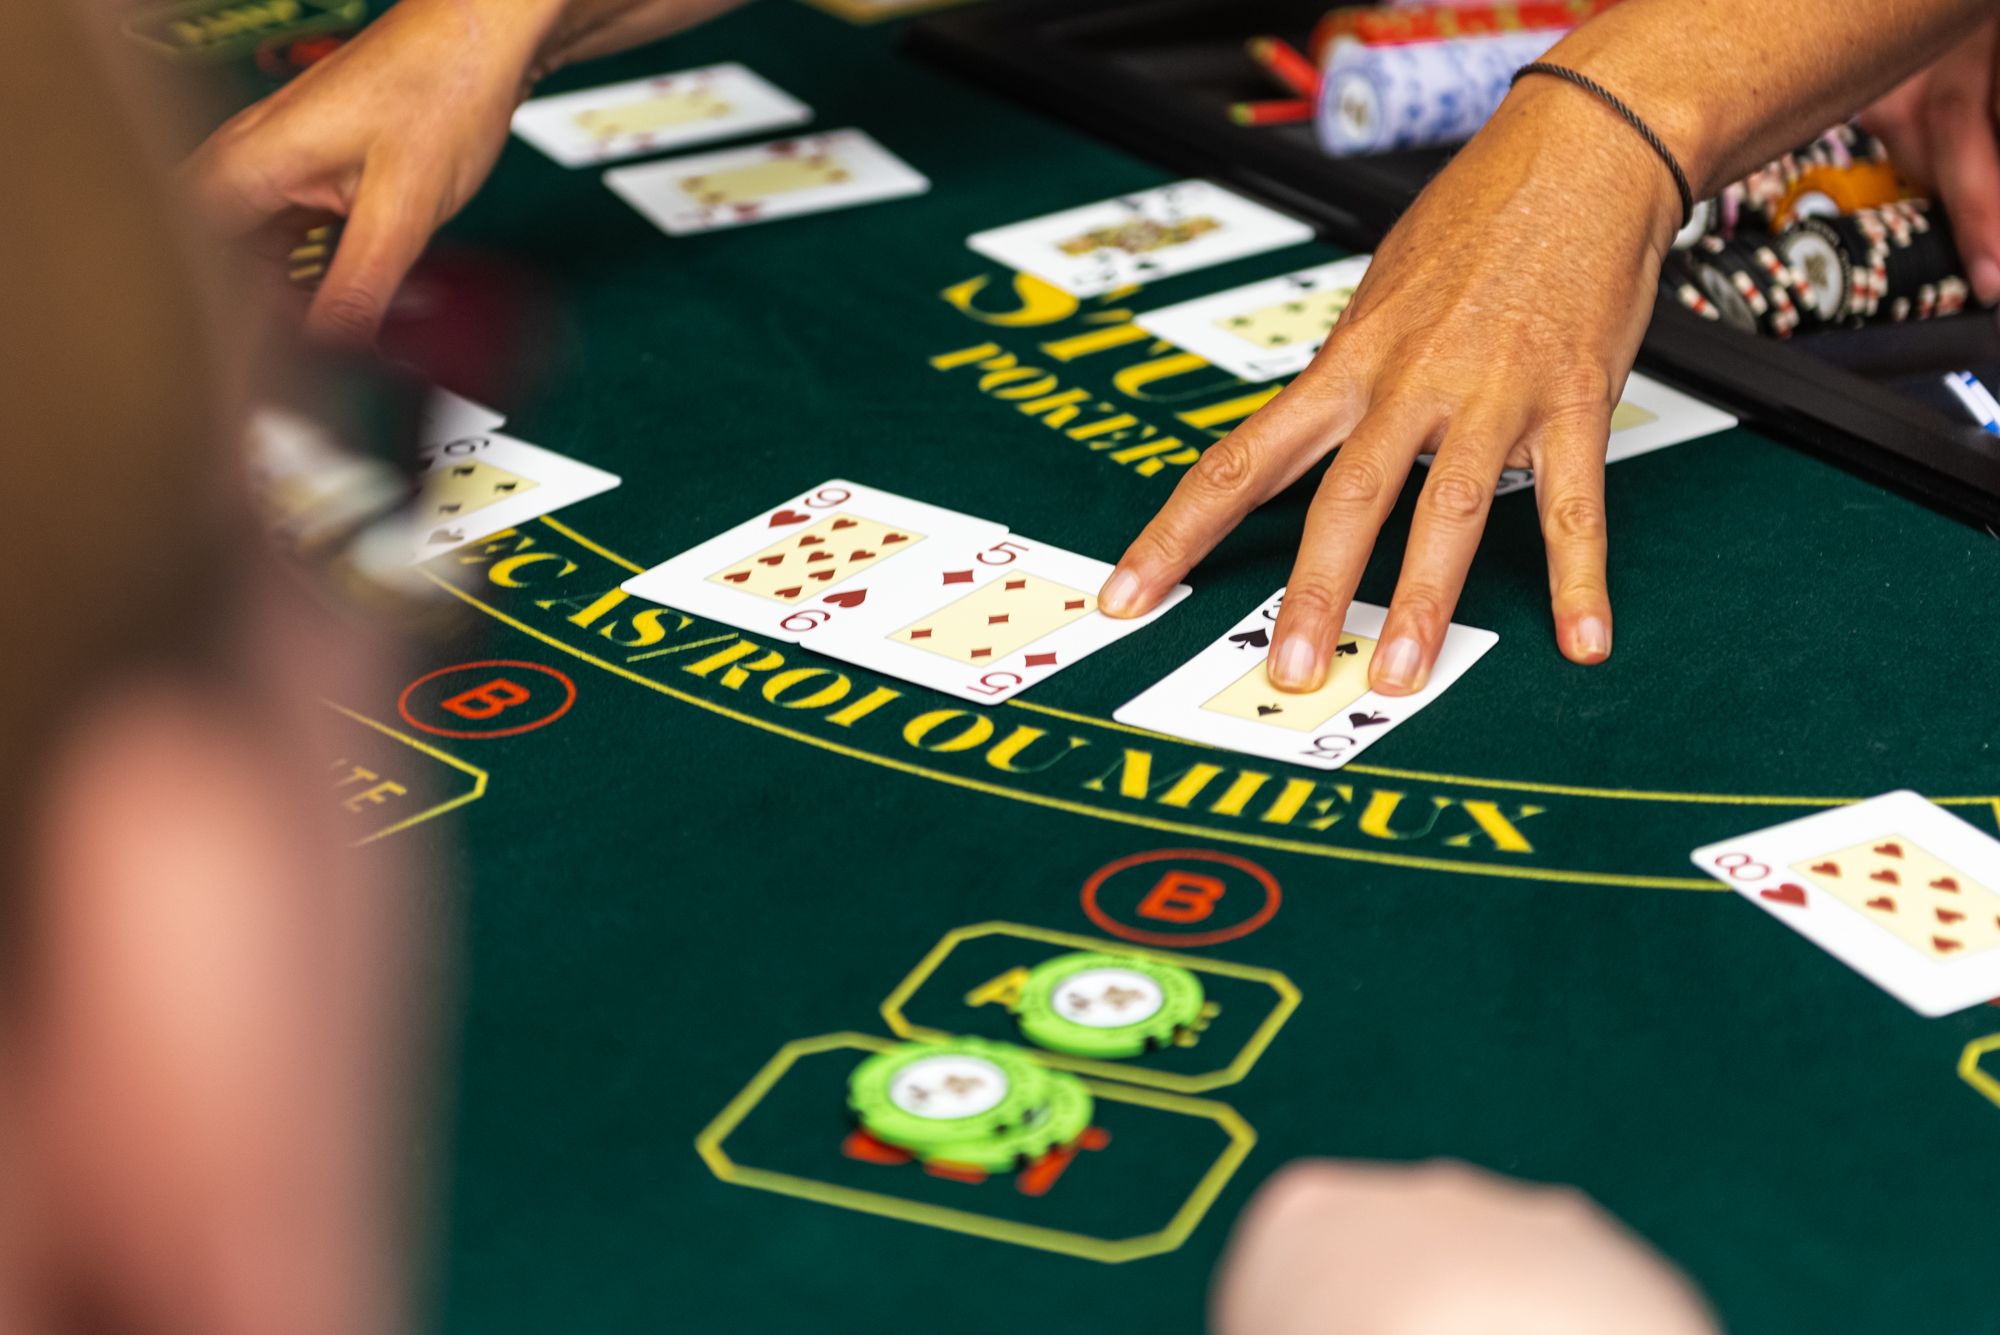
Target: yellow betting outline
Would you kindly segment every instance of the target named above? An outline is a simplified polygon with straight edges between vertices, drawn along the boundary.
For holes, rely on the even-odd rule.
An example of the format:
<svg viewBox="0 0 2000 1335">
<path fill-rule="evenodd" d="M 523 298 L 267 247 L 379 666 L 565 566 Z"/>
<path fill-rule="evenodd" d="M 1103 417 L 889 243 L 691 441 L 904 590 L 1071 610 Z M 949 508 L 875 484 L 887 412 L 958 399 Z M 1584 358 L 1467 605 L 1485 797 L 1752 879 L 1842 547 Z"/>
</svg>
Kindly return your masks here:
<svg viewBox="0 0 2000 1335">
<path fill-rule="evenodd" d="M 979 1214 L 736 1163 L 727 1153 L 724 1143 L 799 1059 L 841 1049 L 884 1053 L 900 1044 L 859 1032 L 839 1032 L 787 1042 L 696 1137 L 695 1148 L 717 1178 L 728 1183 L 1001 1242 L 1113 1264 L 1174 1251 L 1193 1232 L 1256 1142 L 1255 1132 L 1233 1108 L 1218 1102 L 1088 1080 L 1083 1082 L 1095 1099 L 1131 1104 L 1214 1122 L 1227 1138 L 1227 1144 L 1162 1230 L 1129 1238 L 1109 1239 Z"/>
<path fill-rule="evenodd" d="M 489 777 L 486 771 L 450 755 L 430 745 L 332 701 L 323 699 L 321 703 L 347 717 L 472 777 L 475 782 L 470 790 L 408 817 L 392 825 L 356 841 L 352 846 L 359 847 L 400 832 L 420 823 L 439 817 L 482 797 L 487 791 Z"/>
<path fill-rule="evenodd" d="M 1037 1059 L 1050 1066 L 1131 1084 L 1195 1094 L 1242 1081 L 1301 1002 L 1301 993 L 1286 975 L 1272 969 L 1139 947 L 1123 942 L 1032 927 L 1024 924 L 995 920 L 951 930 L 930 950 L 880 1004 L 880 1013 L 892 1032 L 903 1039 L 943 1041 L 951 1034 L 912 1023 L 902 1008 L 960 943 L 994 935 L 1010 936 L 1074 950 L 1104 952 L 1148 958 L 1185 969 L 1259 983 L 1270 987 L 1278 1001 L 1229 1064 L 1212 1072 L 1184 1074 L 1154 1070 L 1129 1064 L 1034 1049 Z"/>
</svg>

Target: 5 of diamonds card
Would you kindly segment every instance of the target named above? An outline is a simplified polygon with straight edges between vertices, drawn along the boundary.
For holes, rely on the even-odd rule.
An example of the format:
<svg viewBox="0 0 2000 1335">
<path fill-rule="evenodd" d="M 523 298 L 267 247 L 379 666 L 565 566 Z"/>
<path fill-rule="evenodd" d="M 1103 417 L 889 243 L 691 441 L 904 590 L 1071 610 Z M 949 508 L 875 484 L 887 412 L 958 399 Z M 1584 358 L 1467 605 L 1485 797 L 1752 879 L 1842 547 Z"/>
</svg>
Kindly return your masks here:
<svg viewBox="0 0 2000 1335">
<path fill-rule="evenodd" d="M 879 606 L 850 617 L 810 646 L 831 656 L 983 704 L 1001 702 L 1158 619 L 1190 593 L 1188 585 L 1178 585 L 1147 615 L 1130 619 L 1110 619 L 1097 610 L 1096 593 L 1114 568 L 1109 564 L 1011 533 L 1002 541 L 953 551 L 949 561 L 900 581 Z"/>
<path fill-rule="evenodd" d="M 1116 720 L 1152 731 L 1265 757 L 1325 769 L 1339 768 L 1442 694 L 1498 641 L 1492 632 L 1451 624 L 1426 687 L 1407 696 L 1384 696 L 1369 689 L 1368 671 L 1387 609 L 1358 601 L 1350 605 L 1326 683 L 1311 693 L 1287 693 L 1272 687 L 1265 668 L 1271 633 L 1285 592 L 1280 590 L 1214 643 L 1113 714 Z"/>
<path fill-rule="evenodd" d="M 822 633 L 838 619 L 886 596 L 888 587 L 930 569 L 959 549 L 978 549 L 1006 535 L 1004 525 L 837 478 L 789 499 L 623 583 L 623 589 L 644 598 L 794 644 Z"/>
<path fill-rule="evenodd" d="M 740 64 L 726 63 L 529 100 L 517 109 L 512 120 L 513 132 L 564 166 L 575 167 L 806 123 L 812 110 Z"/>
<path fill-rule="evenodd" d="M 1034 275 L 1078 297 L 1095 296 L 1129 284 L 1142 283 L 1310 240 L 1312 227 L 1207 181 L 1187 180 L 973 234 L 966 244 L 975 251 L 1008 266 Z"/>
<path fill-rule="evenodd" d="M 1697 866 L 1925 1016 L 1941 1016 L 2000 996 L 2000 842 L 1906 789 L 1699 848 L 1691 856 Z"/>
<path fill-rule="evenodd" d="M 924 193 L 930 181 L 860 130 L 846 129 L 607 171 L 605 184 L 669 235 L 690 234 Z"/>
</svg>

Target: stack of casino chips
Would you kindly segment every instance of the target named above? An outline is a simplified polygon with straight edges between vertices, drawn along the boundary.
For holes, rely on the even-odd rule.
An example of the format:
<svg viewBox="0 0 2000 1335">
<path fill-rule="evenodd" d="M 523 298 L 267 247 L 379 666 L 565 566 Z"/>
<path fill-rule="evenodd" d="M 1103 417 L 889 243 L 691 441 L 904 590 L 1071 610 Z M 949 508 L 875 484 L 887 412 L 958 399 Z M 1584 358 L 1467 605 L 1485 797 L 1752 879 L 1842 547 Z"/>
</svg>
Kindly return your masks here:
<svg viewBox="0 0 2000 1335">
<path fill-rule="evenodd" d="M 1089 1130 L 1095 1104 L 1079 1078 L 1048 1066 L 1026 1048 L 969 1037 L 939 1042 L 911 1042 L 866 1058 L 849 1077 L 848 1106 L 864 1132 L 929 1164 L 988 1172 L 1007 1172 L 1075 1142 Z M 1148 955 L 1075 952 L 1055 956 L 1019 973 L 1009 1004 L 1022 1037 L 1043 1050 L 1099 1060 L 1134 1057 L 1182 1041 L 1215 1014 L 1193 972 Z"/>
<path fill-rule="evenodd" d="M 1679 303 L 1705 318 L 1717 320 L 1744 331 L 1786 339 L 1802 328 L 1816 328 L 1820 322 L 1801 278 L 1780 256 L 1770 235 L 1744 232 L 1731 239 L 1713 235 L 1701 237 L 1693 248 L 1676 256 L 1666 277 Z"/>
<path fill-rule="evenodd" d="M 1971 294 L 1949 228 L 1941 217 L 1933 219 L 1924 200 L 1909 200 L 1840 216 L 1803 218 L 1779 240 L 1787 262 L 1805 281 L 1821 319 L 1828 323 L 1857 324 L 1879 318 L 1901 321 L 1951 315 L 1963 310 Z"/>
<path fill-rule="evenodd" d="M 1094 1109 L 1092 1097 L 1077 1077 L 1045 1066 L 1024 1049 L 964 1037 L 939 1043 L 912 1042 L 869 1056 L 849 1076 L 848 1107 L 863 1130 L 878 1141 L 903 1150 L 927 1164 L 992 1173 L 1012 1171 L 1080 1138 L 1089 1128 Z"/>
<path fill-rule="evenodd" d="M 1810 142 L 1725 187 L 1714 199 L 1713 231 L 1732 238 L 1739 230 L 1778 231 L 1792 221 L 1804 201 L 1808 212 L 1849 212 L 1895 201 L 1902 193 L 1881 142 L 1851 123 L 1833 127 Z"/>
<path fill-rule="evenodd" d="M 1745 331 L 1780 338 L 1825 327 L 1856 326 L 1877 319 L 1900 321 L 1946 316 L 1964 309 L 1970 294 L 1949 229 L 1941 218 L 1933 220 L 1923 200 L 1903 200 L 1842 215 L 1801 217 L 1778 235 L 1741 228 L 1732 238 L 1709 234 L 1672 256 L 1662 280 L 1678 303 L 1700 315 Z"/>
<path fill-rule="evenodd" d="M 1199 980 L 1187 969 L 1146 956 L 1080 952 L 1050 958 L 1030 970 L 1011 1006 L 1023 1037 L 1042 1048 L 1075 1056 L 1115 1058 L 1130 1057 L 1173 1043 L 1204 1019 L 1205 998 Z"/>
<path fill-rule="evenodd" d="M 1469 3 L 1437 4 L 1422 0 L 1418 3 L 1344 6 L 1328 11 L 1313 28 L 1307 47 L 1312 57 L 1322 62 L 1333 41 L 1348 38 L 1370 45 L 1410 43 L 1534 30 L 1566 30 L 1614 4 L 1617 0 L 1519 0 L 1515 3 L 1488 3 L 1478 0 Z"/>
</svg>

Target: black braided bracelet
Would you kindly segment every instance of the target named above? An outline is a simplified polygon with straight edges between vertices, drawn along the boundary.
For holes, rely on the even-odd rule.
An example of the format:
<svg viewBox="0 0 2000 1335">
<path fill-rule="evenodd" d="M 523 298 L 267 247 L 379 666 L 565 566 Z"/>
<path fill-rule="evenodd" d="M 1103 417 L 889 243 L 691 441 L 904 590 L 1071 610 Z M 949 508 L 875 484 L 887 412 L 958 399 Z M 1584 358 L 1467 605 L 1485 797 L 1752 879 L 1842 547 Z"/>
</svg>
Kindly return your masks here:
<svg viewBox="0 0 2000 1335">
<path fill-rule="evenodd" d="M 1683 208 L 1682 228 L 1686 227 L 1693 218 L 1694 202 L 1691 188 L 1683 170 L 1671 150 L 1652 128 L 1628 105 L 1605 87 L 1580 72 L 1549 62 L 1536 61 L 1523 66 L 1512 75 L 1510 86 L 1529 74 L 1542 74 L 1558 77 L 1594 95 L 1614 110 L 1637 131 L 1670 171 Z"/>
</svg>

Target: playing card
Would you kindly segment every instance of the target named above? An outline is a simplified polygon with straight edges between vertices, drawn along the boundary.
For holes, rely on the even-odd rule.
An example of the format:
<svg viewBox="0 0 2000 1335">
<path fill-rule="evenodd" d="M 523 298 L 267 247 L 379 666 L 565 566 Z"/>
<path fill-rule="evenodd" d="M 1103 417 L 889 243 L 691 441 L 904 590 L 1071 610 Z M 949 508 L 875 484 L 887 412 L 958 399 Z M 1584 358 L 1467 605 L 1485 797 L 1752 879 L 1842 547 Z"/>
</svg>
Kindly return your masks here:
<svg viewBox="0 0 2000 1335">
<path fill-rule="evenodd" d="M 420 455 L 419 493 L 407 526 L 412 561 L 419 562 L 619 486 L 620 477 L 554 452 L 504 435 L 492 432 L 429 444 Z"/>
<path fill-rule="evenodd" d="M 421 409 L 418 430 L 419 445 L 432 449 L 453 440 L 498 431 L 506 422 L 504 415 L 482 404 L 434 385 L 429 392 Z"/>
<path fill-rule="evenodd" d="M 669 235 L 684 235 L 923 193 L 931 183 L 860 130 L 846 129 L 608 171 L 605 184 Z"/>
<path fill-rule="evenodd" d="M 530 100 L 517 109 L 512 120 L 513 132 L 564 166 L 577 167 L 804 123 L 812 117 L 811 109 L 742 65 L 725 63 Z"/>
<path fill-rule="evenodd" d="M 1634 371 L 1629 375 L 1623 397 L 1612 413 L 1606 457 L 1607 465 L 1733 427 L 1738 423 L 1735 417 Z M 1534 487 L 1533 469 L 1509 468 L 1504 471 L 1494 493 L 1499 496 Z M 1433 457 L 1424 453 L 1418 461 L 1428 467 Z"/>
<path fill-rule="evenodd" d="M 951 559 L 901 582 L 879 606 L 845 620 L 811 647 L 831 656 L 986 705 L 1001 702 L 1160 618 L 1191 591 L 1179 584 L 1152 611 L 1140 618 L 1114 619 L 1097 612 L 1096 593 L 1114 569 L 1108 564 L 1012 533 L 999 542 L 954 548 Z"/>
<path fill-rule="evenodd" d="M 978 549 L 1005 536 L 1006 526 L 837 478 L 787 500 L 623 583 L 623 589 L 650 600 L 791 643 L 821 637 L 837 621 L 873 603 L 879 605 L 898 581 L 920 578 L 959 549 Z"/>
<path fill-rule="evenodd" d="M 1081 298 L 1311 240 L 1312 227 L 1204 180 L 1188 180 L 973 234 L 966 244 L 982 255 L 1040 278 Z"/>
<path fill-rule="evenodd" d="M 1700 848 L 1691 855 L 1696 865 L 1925 1016 L 1941 1016 L 2000 996 L 2000 842 L 1906 789 Z"/>
<path fill-rule="evenodd" d="M 1135 320 L 1142 328 L 1246 380 L 1259 381 L 1292 377 L 1306 368 L 1352 296 L 1368 265 L 1369 257 L 1357 255 L 1141 314 Z"/>
<path fill-rule="evenodd" d="M 1492 632 L 1451 624 L 1426 687 L 1408 696 L 1385 696 L 1369 690 L 1367 676 L 1387 609 L 1362 602 L 1351 603 L 1326 684 L 1311 693 L 1283 693 L 1270 684 L 1266 670 L 1271 630 L 1284 596 L 1282 588 L 1229 632 L 1113 714 L 1116 720 L 1149 730 L 1238 751 L 1324 769 L 1339 768 L 1438 697 L 1498 641 Z"/>
</svg>

